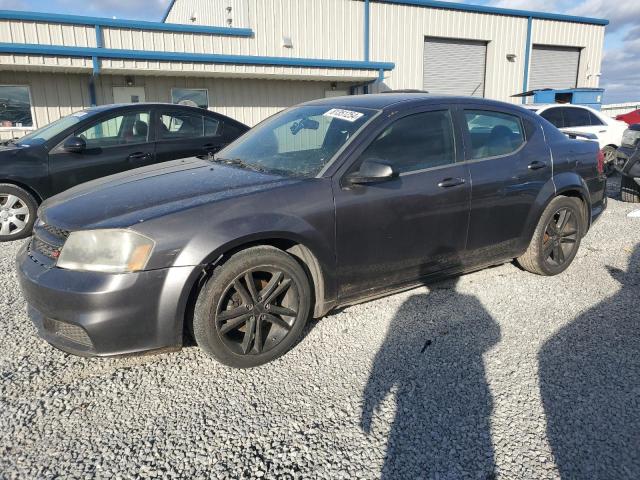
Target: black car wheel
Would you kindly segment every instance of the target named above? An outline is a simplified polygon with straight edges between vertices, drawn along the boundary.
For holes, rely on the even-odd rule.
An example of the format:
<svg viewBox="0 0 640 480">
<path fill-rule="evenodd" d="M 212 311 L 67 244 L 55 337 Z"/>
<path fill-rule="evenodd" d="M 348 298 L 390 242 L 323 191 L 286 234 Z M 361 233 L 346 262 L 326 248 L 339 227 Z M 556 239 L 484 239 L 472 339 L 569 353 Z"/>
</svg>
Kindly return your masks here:
<svg viewBox="0 0 640 480">
<path fill-rule="evenodd" d="M 622 201 L 632 203 L 640 203 L 640 185 L 632 178 L 623 175 L 621 178 L 621 197 Z"/>
<path fill-rule="evenodd" d="M 11 184 L 0 184 L 0 242 L 12 241 L 28 237 L 31 233 L 36 217 L 37 207 L 37 203 L 31 194 L 21 188 Z"/>
<path fill-rule="evenodd" d="M 217 268 L 201 291 L 196 304 L 193 325 L 193 331 L 196 341 L 201 348 L 223 364 L 238 368 L 248 368 L 264 364 L 284 354 L 296 344 L 310 315 L 311 305 L 311 291 L 309 281 L 304 271 L 293 257 L 274 247 L 262 246 L 248 249 L 235 254 L 224 264 Z"/>
<path fill-rule="evenodd" d="M 525 254 L 517 259 L 521 267 L 528 271 L 541 275 L 556 275 L 567 269 L 577 254 L 585 229 L 585 223 L 583 206 L 580 199 L 562 196 L 556 198 L 547 206 L 540 219 L 535 231 L 530 245 Z"/>
</svg>

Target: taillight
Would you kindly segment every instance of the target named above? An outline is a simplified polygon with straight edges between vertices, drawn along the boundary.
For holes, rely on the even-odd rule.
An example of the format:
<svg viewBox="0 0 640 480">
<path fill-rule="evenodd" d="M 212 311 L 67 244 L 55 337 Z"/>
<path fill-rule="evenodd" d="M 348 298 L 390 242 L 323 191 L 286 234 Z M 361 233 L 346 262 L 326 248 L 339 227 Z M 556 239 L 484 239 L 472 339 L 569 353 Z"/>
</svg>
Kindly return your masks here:
<svg viewBox="0 0 640 480">
<path fill-rule="evenodd" d="M 597 156 L 597 169 L 600 175 L 604 173 L 605 155 L 603 151 L 599 149 Z"/>
</svg>

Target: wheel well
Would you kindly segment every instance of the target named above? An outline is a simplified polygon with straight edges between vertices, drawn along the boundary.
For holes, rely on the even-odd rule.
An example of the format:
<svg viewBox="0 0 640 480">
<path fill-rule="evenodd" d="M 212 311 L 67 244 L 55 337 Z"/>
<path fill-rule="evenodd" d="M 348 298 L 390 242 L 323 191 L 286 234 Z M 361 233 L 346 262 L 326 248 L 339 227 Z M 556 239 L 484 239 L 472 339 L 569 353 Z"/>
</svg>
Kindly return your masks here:
<svg viewBox="0 0 640 480">
<path fill-rule="evenodd" d="M 324 278 L 320 264 L 317 258 L 309 248 L 300 243 L 287 239 L 273 238 L 275 239 L 262 239 L 237 246 L 225 252 L 210 265 L 213 267 L 224 264 L 230 257 L 239 252 L 255 246 L 272 246 L 288 253 L 296 259 L 305 272 L 311 284 L 313 295 L 312 302 L 314 306 L 313 317 L 317 318 L 325 314 L 325 285 Z M 193 340 L 192 324 L 195 305 L 200 291 L 213 272 L 213 268 L 207 268 L 195 282 L 190 292 L 184 317 L 183 330 L 183 338 Z"/>
<path fill-rule="evenodd" d="M 583 217 L 585 229 L 585 234 L 589 230 L 590 224 L 590 213 L 589 206 L 581 191 L 575 190 L 567 190 L 559 193 L 559 195 L 568 197 L 573 198 L 577 198 L 581 203 L 583 207 Z"/>
<path fill-rule="evenodd" d="M 9 184 L 21 188 L 31 194 L 34 198 L 38 204 L 41 204 L 43 200 L 41 196 L 37 192 L 27 185 L 17 181 L 13 180 L 4 180 L 0 178 L 0 184 Z"/>
</svg>

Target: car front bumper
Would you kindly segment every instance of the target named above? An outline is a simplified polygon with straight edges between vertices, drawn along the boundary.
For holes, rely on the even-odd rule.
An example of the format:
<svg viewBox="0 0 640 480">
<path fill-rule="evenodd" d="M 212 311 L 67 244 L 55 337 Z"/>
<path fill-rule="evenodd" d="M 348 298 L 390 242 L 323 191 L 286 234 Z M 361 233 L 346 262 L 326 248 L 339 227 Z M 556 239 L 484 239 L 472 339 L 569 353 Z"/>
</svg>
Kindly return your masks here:
<svg viewBox="0 0 640 480">
<path fill-rule="evenodd" d="M 44 266 L 31 256 L 26 243 L 19 252 L 16 260 L 19 283 L 28 305 L 28 314 L 38 330 L 40 336 L 55 347 L 72 354 L 87 356 L 117 356 L 159 350 L 173 350 L 182 347 L 183 323 L 186 301 L 183 292 L 195 267 L 178 267 L 124 274 L 111 274 L 73 271 Z"/>
</svg>

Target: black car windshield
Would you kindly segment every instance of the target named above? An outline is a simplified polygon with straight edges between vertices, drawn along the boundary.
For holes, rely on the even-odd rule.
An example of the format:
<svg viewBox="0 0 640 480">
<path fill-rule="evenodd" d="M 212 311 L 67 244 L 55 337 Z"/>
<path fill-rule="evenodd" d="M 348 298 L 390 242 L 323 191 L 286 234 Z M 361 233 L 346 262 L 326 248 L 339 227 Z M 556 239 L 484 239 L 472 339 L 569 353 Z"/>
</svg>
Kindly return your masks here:
<svg viewBox="0 0 640 480">
<path fill-rule="evenodd" d="M 248 133 L 216 155 L 215 161 L 286 176 L 307 178 L 316 176 L 330 161 L 339 150 L 371 119 L 377 114 L 377 110 L 358 108 L 341 108 L 330 106 L 301 106 L 289 109 L 268 119 L 257 126 Z"/>
<path fill-rule="evenodd" d="M 88 117 L 89 113 L 84 110 L 62 118 L 51 123 L 23 137 L 19 140 L 18 144 L 23 146 L 40 145 L 46 142 L 76 124 Z"/>
</svg>

